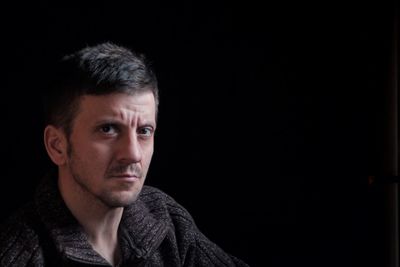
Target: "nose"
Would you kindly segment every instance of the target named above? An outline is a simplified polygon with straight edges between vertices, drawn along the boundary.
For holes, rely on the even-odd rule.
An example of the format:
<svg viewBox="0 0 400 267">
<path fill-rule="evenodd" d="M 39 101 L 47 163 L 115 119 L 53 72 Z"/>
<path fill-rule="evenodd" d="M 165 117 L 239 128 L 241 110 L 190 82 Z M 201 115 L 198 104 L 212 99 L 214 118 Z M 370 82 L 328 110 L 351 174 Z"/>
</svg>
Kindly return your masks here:
<svg viewBox="0 0 400 267">
<path fill-rule="evenodd" d="M 142 159 L 142 149 L 139 142 L 137 134 L 135 132 L 128 134 L 127 134 L 122 138 L 121 138 L 118 151 L 118 161 L 121 163 L 128 164 L 137 163 L 141 161 Z"/>
</svg>

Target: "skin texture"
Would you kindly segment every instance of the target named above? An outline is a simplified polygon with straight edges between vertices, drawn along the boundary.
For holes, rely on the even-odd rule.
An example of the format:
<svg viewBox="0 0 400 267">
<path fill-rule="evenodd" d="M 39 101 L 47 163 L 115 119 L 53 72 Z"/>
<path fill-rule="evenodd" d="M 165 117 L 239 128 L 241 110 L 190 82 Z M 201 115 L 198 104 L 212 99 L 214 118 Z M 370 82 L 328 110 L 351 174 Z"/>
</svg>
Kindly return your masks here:
<svg viewBox="0 0 400 267">
<path fill-rule="evenodd" d="M 59 172 L 58 182 L 61 194 L 68 207 L 87 232 L 89 240 L 98 252 L 112 264 L 118 261 L 118 247 L 117 232 L 124 206 L 128 205 L 136 200 L 143 186 L 153 153 L 154 139 L 154 132 L 156 128 L 156 106 L 153 94 L 149 92 L 133 94 L 116 93 L 98 96 L 86 95 L 81 98 L 78 112 L 73 122 L 71 136 L 67 138 L 63 130 L 50 125 L 46 127 L 44 137 L 46 148 L 51 159 L 58 166 Z"/>
</svg>

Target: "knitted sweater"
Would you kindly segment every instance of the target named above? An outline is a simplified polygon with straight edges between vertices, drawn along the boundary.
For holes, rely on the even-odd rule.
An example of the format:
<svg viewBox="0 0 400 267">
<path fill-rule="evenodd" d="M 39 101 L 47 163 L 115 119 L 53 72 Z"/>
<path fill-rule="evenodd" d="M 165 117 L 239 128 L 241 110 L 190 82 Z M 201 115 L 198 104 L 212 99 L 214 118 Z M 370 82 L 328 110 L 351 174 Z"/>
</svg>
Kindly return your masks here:
<svg viewBox="0 0 400 267">
<path fill-rule="evenodd" d="M 198 267 L 223 266 L 248 266 L 240 260 L 228 254 L 204 236 L 198 229 L 189 213 L 169 196 L 157 189 L 145 185 L 139 197 L 131 206 L 125 207 L 118 232 L 121 252 L 121 260 L 118 266 L 194 266 Z M 56 179 L 45 179 L 36 193 L 34 202 L 26 205 L 7 220 L 0 230 L 0 266 L 94 266 L 111 266 L 106 260 L 93 250 L 82 228 L 70 212 L 64 203 L 57 188 Z"/>
</svg>

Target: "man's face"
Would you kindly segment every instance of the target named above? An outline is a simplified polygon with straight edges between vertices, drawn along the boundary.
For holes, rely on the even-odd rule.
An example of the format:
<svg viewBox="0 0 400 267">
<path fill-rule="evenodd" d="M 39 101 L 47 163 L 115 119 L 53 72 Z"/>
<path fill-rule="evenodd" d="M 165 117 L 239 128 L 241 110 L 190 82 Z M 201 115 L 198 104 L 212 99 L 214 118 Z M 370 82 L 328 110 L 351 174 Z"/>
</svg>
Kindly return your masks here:
<svg viewBox="0 0 400 267">
<path fill-rule="evenodd" d="M 154 135 L 156 124 L 156 110 L 154 97 L 151 91 L 139 94 L 131 95 L 120 93 L 98 96 L 86 95 L 81 98 L 78 112 L 73 122 L 72 131 L 69 141 L 68 156 L 66 167 L 70 177 L 87 193 L 92 195 L 109 207 L 120 207 L 125 206 L 135 201 L 142 188 L 153 155 Z"/>
</svg>

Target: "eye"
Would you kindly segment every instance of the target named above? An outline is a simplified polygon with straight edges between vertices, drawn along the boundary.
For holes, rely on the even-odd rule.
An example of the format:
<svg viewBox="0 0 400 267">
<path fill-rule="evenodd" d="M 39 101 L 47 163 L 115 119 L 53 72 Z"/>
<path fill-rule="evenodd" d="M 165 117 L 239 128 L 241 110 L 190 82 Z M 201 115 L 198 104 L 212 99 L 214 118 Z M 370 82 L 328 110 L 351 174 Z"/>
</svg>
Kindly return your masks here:
<svg viewBox="0 0 400 267">
<path fill-rule="evenodd" d="M 104 124 L 99 127 L 100 132 L 107 135 L 113 135 L 117 133 L 118 131 L 117 127 L 115 125 L 111 124 Z"/>
<path fill-rule="evenodd" d="M 153 128 L 148 126 L 149 127 L 141 127 L 138 132 L 138 134 L 144 137 L 151 137 L 154 131 Z"/>
</svg>

